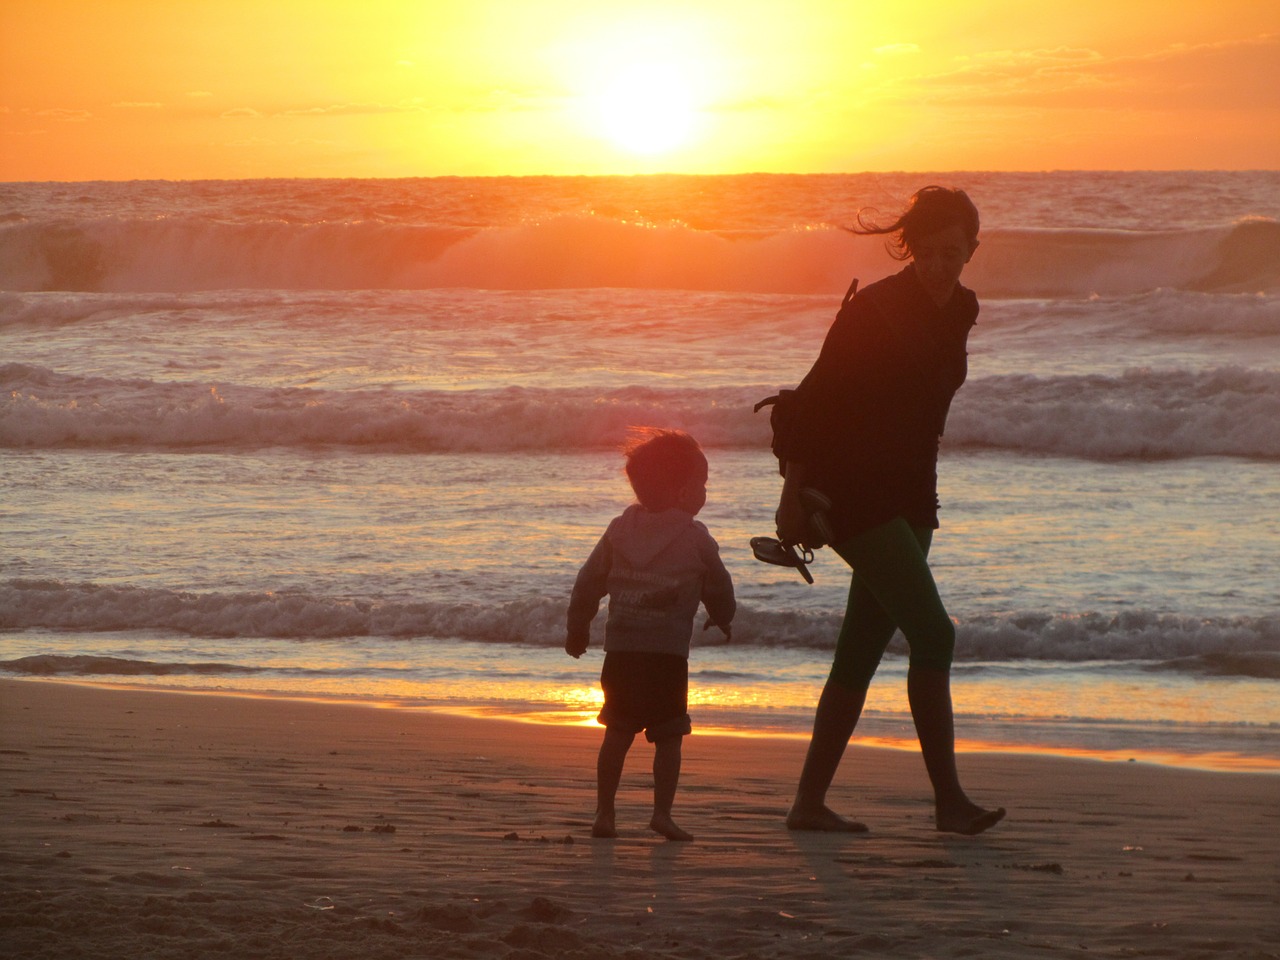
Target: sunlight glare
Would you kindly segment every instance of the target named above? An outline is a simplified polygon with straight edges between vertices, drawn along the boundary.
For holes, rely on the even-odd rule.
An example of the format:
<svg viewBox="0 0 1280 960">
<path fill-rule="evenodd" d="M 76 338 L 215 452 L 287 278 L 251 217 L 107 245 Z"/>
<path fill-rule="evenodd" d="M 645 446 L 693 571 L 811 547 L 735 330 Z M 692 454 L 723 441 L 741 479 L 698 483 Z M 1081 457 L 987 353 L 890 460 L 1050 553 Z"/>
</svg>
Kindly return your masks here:
<svg viewBox="0 0 1280 960">
<path fill-rule="evenodd" d="M 593 140 L 635 160 L 689 154 L 714 126 L 712 106 L 724 96 L 725 72 L 724 53 L 711 28 L 694 15 L 670 10 L 648 10 L 621 17 L 607 13 L 581 24 L 578 30 L 556 47 L 555 58 L 565 86 L 571 94 L 579 130 Z"/>
<path fill-rule="evenodd" d="M 619 70 L 597 96 L 596 109 L 601 130 L 612 143 L 632 153 L 649 155 L 667 152 L 686 144 L 694 128 L 697 115 L 688 80 L 677 64 L 659 61 L 633 63 Z"/>
</svg>

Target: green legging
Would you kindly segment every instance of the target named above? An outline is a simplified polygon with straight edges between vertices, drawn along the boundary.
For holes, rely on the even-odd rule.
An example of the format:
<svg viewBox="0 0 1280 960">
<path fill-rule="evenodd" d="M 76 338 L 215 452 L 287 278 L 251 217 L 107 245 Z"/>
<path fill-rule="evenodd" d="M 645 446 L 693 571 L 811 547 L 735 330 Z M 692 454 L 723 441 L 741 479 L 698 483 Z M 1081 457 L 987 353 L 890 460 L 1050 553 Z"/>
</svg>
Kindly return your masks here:
<svg viewBox="0 0 1280 960">
<path fill-rule="evenodd" d="M 955 642 L 955 628 L 941 600 L 926 559 L 934 531 L 926 527 L 913 527 L 900 517 L 860 534 L 833 548 L 854 570 L 844 619 L 837 642 L 830 678 L 849 688 L 866 690 L 896 629 L 901 629 L 908 643 L 911 665 L 946 670 L 951 666 Z"/>
</svg>

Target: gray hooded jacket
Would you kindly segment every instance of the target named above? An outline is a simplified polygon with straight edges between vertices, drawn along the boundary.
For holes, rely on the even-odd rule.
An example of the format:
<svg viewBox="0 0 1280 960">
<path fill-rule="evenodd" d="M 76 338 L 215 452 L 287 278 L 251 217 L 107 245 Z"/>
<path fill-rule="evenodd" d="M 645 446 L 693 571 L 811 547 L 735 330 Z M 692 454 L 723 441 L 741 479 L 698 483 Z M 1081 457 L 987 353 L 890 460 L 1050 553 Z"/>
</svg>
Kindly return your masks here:
<svg viewBox="0 0 1280 960">
<path fill-rule="evenodd" d="M 604 595 L 610 596 L 605 636 L 605 651 L 656 652 L 688 657 L 694 620 L 700 602 L 704 604 L 713 623 L 728 627 L 736 611 L 731 577 L 721 561 L 717 544 L 703 524 L 678 508 L 653 513 L 635 503 L 611 523 L 577 576 L 569 604 L 568 631 L 570 638 L 585 638 Z"/>
</svg>

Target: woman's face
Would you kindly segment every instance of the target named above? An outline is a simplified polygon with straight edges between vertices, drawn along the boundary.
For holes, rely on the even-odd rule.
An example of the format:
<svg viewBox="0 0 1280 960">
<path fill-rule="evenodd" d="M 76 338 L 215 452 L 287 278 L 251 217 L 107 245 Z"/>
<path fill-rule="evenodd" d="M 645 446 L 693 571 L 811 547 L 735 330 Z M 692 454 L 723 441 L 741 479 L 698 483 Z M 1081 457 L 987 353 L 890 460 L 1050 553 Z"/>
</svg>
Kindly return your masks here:
<svg viewBox="0 0 1280 960">
<path fill-rule="evenodd" d="M 932 299 L 940 305 L 945 304 L 950 298 L 965 266 L 971 258 L 978 245 L 976 240 L 970 240 L 961 226 L 953 225 L 933 233 L 918 237 L 908 246 L 919 279 Z"/>
</svg>

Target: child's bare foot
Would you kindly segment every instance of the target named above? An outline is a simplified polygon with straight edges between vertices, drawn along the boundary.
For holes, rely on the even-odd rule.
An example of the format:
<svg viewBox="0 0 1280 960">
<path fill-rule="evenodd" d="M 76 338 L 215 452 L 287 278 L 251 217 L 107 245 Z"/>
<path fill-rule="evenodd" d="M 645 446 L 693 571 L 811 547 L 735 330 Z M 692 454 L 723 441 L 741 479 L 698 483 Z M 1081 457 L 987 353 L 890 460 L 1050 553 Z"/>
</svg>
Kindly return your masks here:
<svg viewBox="0 0 1280 960">
<path fill-rule="evenodd" d="M 803 810 L 793 805 L 786 819 L 786 825 L 789 830 L 798 831 L 845 833 L 865 833 L 870 829 L 863 823 L 846 819 L 824 805 L 816 810 Z"/>
<path fill-rule="evenodd" d="M 669 814 L 655 813 L 650 822 L 651 829 L 670 840 L 688 842 L 695 840 L 693 836 L 676 825 Z"/>
<path fill-rule="evenodd" d="M 936 814 L 936 829 L 940 832 L 947 832 L 970 836 L 974 836 L 982 833 L 1002 820 L 1007 813 L 1003 807 L 992 810 L 986 810 L 972 803 L 967 803 L 954 809 L 947 810 L 937 809 Z"/>
<path fill-rule="evenodd" d="M 591 832 L 592 838 L 609 839 L 613 839 L 618 837 L 615 821 L 615 817 L 613 813 L 597 813 Z"/>
</svg>

